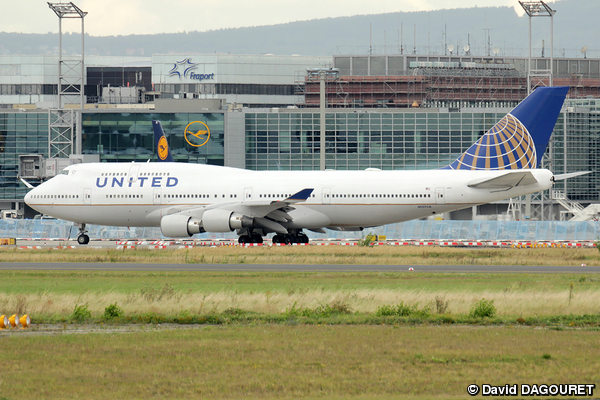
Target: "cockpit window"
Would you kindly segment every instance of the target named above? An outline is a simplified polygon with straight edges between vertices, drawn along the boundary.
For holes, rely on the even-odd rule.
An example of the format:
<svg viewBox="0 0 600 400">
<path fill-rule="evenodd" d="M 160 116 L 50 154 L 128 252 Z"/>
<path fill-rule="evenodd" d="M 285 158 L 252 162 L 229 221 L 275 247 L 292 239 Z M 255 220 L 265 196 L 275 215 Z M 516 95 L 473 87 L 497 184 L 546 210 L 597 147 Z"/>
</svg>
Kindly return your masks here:
<svg viewBox="0 0 600 400">
<path fill-rule="evenodd" d="M 60 173 L 60 175 L 69 175 L 69 171 L 67 170 L 62 170 Z"/>
</svg>

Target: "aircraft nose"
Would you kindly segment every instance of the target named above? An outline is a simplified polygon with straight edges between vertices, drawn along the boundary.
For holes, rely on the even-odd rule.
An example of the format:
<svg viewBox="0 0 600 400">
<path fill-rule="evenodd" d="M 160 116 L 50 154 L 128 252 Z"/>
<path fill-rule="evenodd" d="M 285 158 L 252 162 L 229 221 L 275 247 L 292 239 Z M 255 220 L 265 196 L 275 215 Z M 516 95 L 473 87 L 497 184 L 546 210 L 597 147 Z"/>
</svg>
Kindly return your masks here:
<svg viewBox="0 0 600 400">
<path fill-rule="evenodd" d="M 24 197 L 24 201 L 28 206 L 30 203 L 31 198 L 32 200 L 32 192 L 36 189 L 31 189 Z"/>
<path fill-rule="evenodd" d="M 40 191 L 39 186 L 37 187 L 35 187 L 29 190 L 24 197 L 24 201 L 26 204 L 31 206 L 31 203 L 35 201 L 32 200 L 36 197 L 33 196 L 39 195 Z"/>
</svg>

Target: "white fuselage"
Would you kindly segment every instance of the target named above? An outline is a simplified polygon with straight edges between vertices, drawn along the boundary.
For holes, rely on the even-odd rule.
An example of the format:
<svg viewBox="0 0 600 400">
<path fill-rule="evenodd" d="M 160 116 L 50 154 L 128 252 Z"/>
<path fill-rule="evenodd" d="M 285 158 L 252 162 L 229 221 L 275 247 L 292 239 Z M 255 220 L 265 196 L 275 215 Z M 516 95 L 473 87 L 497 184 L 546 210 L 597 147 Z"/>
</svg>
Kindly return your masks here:
<svg viewBox="0 0 600 400">
<path fill-rule="evenodd" d="M 69 166 L 59 175 L 31 190 L 25 197 L 26 203 L 39 212 L 72 222 L 116 226 L 160 226 L 161 218 L 166 215 L 209 207 L 227 207 L 238 210 L 249 205 L 281 200 L 305 188 L 315 189 L 307 200 L 295 204 L 289 214 L 293 218 L 291 228 L 352 227 L 370 227 L 420 218 L 481 204 L 549 189 L 552 184 L 552 173 L 544 169 L 530 170 L 538 183 L 501 190 L 470 188 L 469 184 L 499 176 L 507 171 L 432 170 L 415 171 L 252 171 L 216 166 L 176 163 L 94 163 Z"/>
</svg>

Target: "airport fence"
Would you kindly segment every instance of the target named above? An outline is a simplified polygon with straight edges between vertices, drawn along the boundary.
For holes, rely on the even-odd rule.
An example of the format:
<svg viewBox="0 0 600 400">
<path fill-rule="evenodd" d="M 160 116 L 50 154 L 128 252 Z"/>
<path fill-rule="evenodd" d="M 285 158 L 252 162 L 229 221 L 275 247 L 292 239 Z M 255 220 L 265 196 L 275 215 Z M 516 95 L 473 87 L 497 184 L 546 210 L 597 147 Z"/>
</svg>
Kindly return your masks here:
<svg viewBox="0 0 600 400">
<path fill-rule="evenodd" d="M 600 223 L 595 221 L 579 222 L 535 221 L 424 221 L 417 220 L 371 228 L 357 232 L 329 231 L 325 234 L 306 232 L 311 239 L 360 239 L 368 234 L 385 235 L 387 239 L 408 240 L 473 240 L 508 241 L 512 240 L 527 241 L 594 241 L 600 239 Z M 23 239 L 53 239 L 57 240 L 76 239 L 79 229 L 71 222 L 60 220 L 15 220 L 5 219 L 0 221 L 0 237 Z M 139 227 L 115 227 L 88 225 L 89 236 L 93 239 L 117 240 L 154 239 L 165 239 L 159 228 Z M 197 239 L 207 240 L 222 239 L 234 239 L 238 236 L 233 233 L 208 233 L 193 235 Z"/>
</svg>

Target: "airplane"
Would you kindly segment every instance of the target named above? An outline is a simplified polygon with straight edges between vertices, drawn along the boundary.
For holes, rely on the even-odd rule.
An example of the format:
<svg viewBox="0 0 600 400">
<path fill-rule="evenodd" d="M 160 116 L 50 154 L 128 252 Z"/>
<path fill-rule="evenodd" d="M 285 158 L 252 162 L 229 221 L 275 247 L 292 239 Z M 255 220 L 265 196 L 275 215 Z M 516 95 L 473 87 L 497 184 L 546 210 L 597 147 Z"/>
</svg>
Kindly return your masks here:
<svg viewBox="0 0 600 400">
<path fill-rule="evenodd" d="M 41 213 L 77 223 L 79 227 L 78 244 L 89 243 L 86 224 L 135 227 L 160 227 L 164 237 L 190 237 L 196 233 L 237 231 L 239 243 L 262 243 L 264 236 L 274 232 L 273 243 L 308 243 L 307 230 L 324 233 L 325 229 L 351 231 L 430 216 L 549 189 L 556 179 L 563 179 L 574 175 L 555 177 L 551 171 L 539 167 L 569 87 L 538 87 L 452 163 L 441 169 L 408 171 L 402 170 L 326 171 L 254 171 L 227 167 L 173 162 L 160 121 L 152 121 L 159 159 L 168 162 L 90 163 L 67 166 L 61 173 L 28 192 L 24 202 Z"/>
</svg>

